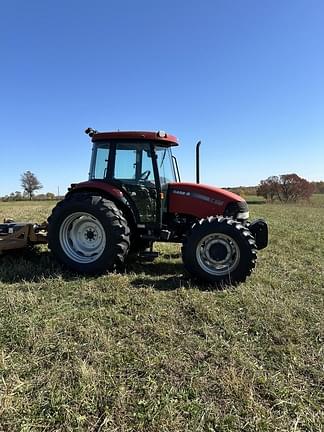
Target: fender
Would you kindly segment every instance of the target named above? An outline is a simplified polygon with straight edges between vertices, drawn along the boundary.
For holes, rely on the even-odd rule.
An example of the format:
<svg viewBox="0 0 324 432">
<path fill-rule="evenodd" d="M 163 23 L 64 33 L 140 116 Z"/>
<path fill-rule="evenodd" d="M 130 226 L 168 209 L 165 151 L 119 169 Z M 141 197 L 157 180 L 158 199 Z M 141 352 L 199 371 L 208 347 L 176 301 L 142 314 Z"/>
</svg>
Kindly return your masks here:
<svg viewBox="0 0 324 432">
<path fill-rule="evenodd" d="M 120 189 L 116 186 L 112 185 L 101 180 L 90 180 L 71 185 L 65 197 L 67 197 L 74 193 L 81 192 L 93 193 L 97 196 L 99 194 L 111 200 L 115 203 L 118 208 L 123 211 L 129 223 L 136 226 L 137 223 L 139 223 L 139 215 L 136 207 L 128 195 L 126 191 Z"/>
</svg>

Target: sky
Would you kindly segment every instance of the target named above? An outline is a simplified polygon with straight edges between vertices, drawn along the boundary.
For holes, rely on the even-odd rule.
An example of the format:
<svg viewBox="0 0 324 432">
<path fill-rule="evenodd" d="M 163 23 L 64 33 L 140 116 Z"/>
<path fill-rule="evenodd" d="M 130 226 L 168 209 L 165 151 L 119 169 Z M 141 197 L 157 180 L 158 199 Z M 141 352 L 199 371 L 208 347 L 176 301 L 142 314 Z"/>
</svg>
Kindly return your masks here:
<svg viewBox="0 0 324 432">
<path fill-rule="evenodd" d="M 0 79 L 0 196 L 21 189 L 20 176 L 27 169 L 36 174 L 44 187 L 42 192 L 64 193 L 69 184 L 87 179 L 92 145 L 83 130 L 89 126 L 101 131 L 126 130 L 165 130 L 177 136 L 181 145 L 174 151 L 178 159 L 182 180 L 191 181 L 195 180 L 195 143 L 201 139 L 201 182 L 220 186 L 255 185 L 269 176 L 293 172 L 310 180 L 324 180 L 324 2 L 320 0 L 139 0 L 11 0 L 1 2 L 0 49 L 1 60 Z"/>
</svg>

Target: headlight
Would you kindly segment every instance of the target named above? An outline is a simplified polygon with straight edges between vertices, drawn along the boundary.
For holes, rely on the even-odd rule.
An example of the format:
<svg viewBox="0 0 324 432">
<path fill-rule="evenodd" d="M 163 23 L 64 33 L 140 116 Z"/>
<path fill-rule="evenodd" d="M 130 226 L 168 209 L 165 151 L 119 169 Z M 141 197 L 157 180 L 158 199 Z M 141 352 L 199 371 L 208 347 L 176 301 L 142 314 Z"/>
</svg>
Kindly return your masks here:
<svg viewBox="0 0 324 432">
<path fill-rule="evenodd" d="M 246 201 L 233 201 L 235 202 L 230 202 L 227 206 L 224 212 L 224 216 L 231 217 L 235 219 L 247 220 L 249 217 L 249 210 Z"/>
<path fill-rule="evenodd" d="M 244 211 L 246 212 L 241 212 L 237 213 L 236 218 L 239 219 L 248 219 L 249 217 L 249 211 Z"/>
</svg>

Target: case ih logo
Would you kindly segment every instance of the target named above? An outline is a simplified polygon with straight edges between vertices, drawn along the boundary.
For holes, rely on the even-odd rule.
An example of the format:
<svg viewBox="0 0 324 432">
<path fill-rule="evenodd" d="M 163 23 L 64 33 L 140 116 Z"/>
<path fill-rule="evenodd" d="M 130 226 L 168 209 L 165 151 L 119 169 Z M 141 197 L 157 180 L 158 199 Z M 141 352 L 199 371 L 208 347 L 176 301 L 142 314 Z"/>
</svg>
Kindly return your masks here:
<svg viewBox="0 0 324 432">
<path fill-rule="evenodd" d="M 175 194 L 185 196 L 191 196 L 191 194 L 192 193 L 181 190 L 173 190 L 172 192 Z"/>
<path fill-rule="evenodd" d="M 177 195 L 185 196 L 211 203 L 218 206 L 223 206 L 224 202 L 224 201 L 209 197 L 209 196 L 194 192 L 190 192 L 181 190 L 177 190 L 175 189 L 171 192 Z"/>
</svg>

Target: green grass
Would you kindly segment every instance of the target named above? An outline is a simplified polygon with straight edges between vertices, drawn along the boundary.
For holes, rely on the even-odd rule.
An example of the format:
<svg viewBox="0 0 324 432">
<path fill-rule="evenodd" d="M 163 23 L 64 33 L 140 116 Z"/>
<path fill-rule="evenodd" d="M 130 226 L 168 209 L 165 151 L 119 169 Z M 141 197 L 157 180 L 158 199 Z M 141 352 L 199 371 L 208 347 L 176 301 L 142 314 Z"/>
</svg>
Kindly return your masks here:
<svg viewBox="0 0 324 432">
<path fill-rule="evenodd" d="M 125 274 L 115 274 L 98 277 L 81 277 L 64 271 L 51 257 L 44 246 L 24 253 L 0 257 L 0 430 L 7 431 L 209 431 L 323 431 L 323 310 L 324 264 L 324 197 L 316 197 L 311 206 L 250 205 L 252 217 L 265 217 L 270 225 L 270 243 L 268 248 L 260 252 L 256 270 L 246 283 L 223 291 L 210 290 L 196 285 L 184 274 L 177 245 L 158 245 L 161 254 L 154 264 L 132 264 Z M 0 220 L 5 216 L 40 222 L 46 218 L 53 203 L 0 203 Z"/>
</svg>

